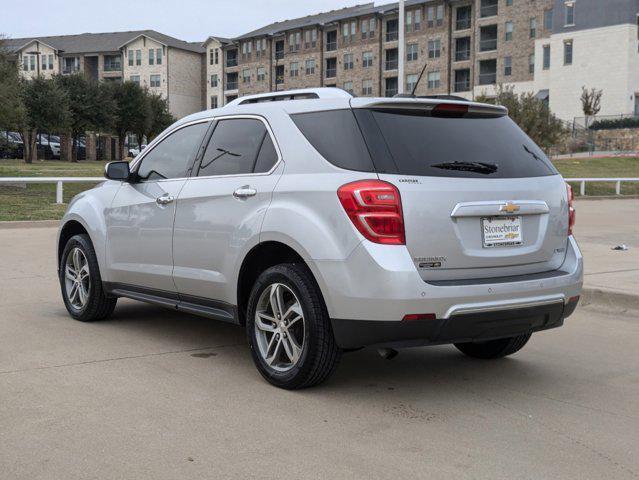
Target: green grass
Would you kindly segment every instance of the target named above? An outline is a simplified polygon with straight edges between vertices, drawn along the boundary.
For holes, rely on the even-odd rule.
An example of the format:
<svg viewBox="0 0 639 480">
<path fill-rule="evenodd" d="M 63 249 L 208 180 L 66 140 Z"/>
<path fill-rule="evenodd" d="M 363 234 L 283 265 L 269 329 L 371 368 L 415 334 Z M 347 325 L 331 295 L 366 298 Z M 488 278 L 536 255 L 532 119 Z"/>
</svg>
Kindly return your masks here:
<svg viewBox="0 0 639 480">
<path fill-rule="evenodd" d="M 63 186 L 63 196 L 65 204 L 59 205 L 55 203 L 55 184 L 25 184 L 13 186 L 0 186 L 0 221 L 21 220 L 39 220 L 60 219 L 66 209 L 66 203 L 77 194 L 92 187 L 95 184 L 74 184 L 68 183 Z M 0 160 L 0 177 L 103 177 L 105 162 L 89 161 L 84 161 L 76 163 L 56 161 L 37 161 L 32 164 L 27 164 L 20 160 Z"/>
<path fill-rule="evenodd" d="M 31 185 L 27 184 L 22 186 L 0 186 L 0 221 L 17 220 L 41 220 L 61 218 L 66 208 L 66 203 L 76 194 L 92 187 L 94 184 L 64 184 L 64 205 L 55 204 L 55 184 Z M 78 176 L 103 177 L 105 162 L 85 161 L 75 163 L 56 161 L 38 161 L 29 165 L 20 160 L 0 160 L 0 177 L 17 177 Z M 632 177 L 639 178 L 639 158 L 614 157 L 614 158 L 557 159 L 554 164 L 565 178 L 587 177 Z M 614 195 L 614 183 L 607 184 L 587 184 L 586 195 Z M 622 193 L 626 195 L 639 195 L 639 182 L 622 184 Z M 579 184 L 574 184 L 575 195 L 579 195 Z"/>
<path fill-rule="evenodd" d="M 633 157 L 612 157 L 610 158 L 594 158 L 568 159 L 556 160 L 553 162 L 556 167 L 565 178 L 596 178 L 600 177 L 629 178 L 639 178 L 639 158 Z M 609 183 L 586 183 L 586 196 L 592 196 L 615 195 L 615 182 Z M 621 190 L 622 195 L 639 195 L 639 182 L 622 183 Z M 571 182 L 575 195 L 579 196 L 579 183 L 575 183 Z"/>
</svg>

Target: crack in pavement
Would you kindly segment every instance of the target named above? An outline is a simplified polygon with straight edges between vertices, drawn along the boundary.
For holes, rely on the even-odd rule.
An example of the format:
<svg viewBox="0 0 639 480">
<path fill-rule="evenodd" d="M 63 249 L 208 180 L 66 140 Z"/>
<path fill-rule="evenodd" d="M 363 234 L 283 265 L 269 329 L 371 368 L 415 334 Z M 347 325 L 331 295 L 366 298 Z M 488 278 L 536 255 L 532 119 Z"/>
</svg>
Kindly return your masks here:
<svg viewBox="0 0 639 480">
<path fill-rule="evenodd" d="M 0 371 L 0 375 L 20 373 L 42 370 L 77 366 L 123 360 L 134 359 L 158 356 L 181 353 L 187 353 L 197 351 L 223 348 L 241 346 L 245 344 L 241 343 L 235 343 L 233 344 L 226 344 L 188 349 L 160 352 L 155 352 L 146 354 L 117 357 L 103 359 L 91 360 L 63 364 L 51 365 L 20 369 Z"/>
</svg>

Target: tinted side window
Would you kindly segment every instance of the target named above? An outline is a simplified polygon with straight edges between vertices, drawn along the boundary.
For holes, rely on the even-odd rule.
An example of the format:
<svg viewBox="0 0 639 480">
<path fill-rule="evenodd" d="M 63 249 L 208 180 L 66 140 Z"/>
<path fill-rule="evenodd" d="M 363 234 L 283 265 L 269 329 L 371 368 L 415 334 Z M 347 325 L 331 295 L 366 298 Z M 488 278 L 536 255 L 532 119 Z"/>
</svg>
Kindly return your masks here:
<svg viewBox="0 0 639 480">
<path fill-rule="evenodd" d="M 373 172 L 374 167 L 358 126 L 351 109 L 297 114 L 290 116 L 296 125 L 311 144 L 326 160 L 338 167 L 350 170 Z"/>
<path fill-rule="evenodd" d="M 199 169 L 198 176 L 245 174 L 252 173 L 259 152 L 264 140 L 268 135 L 265 125 L 260 120 L 252 119 L 231 119 L 227 120 L 220 120 L 217 124 L 205 152 Z"/>
<path fill-rule="evenodd" d="M 271 170 L 272 167 L 274 166 L 278 159 L 278 156 L 272 141 L 270 135 L 266 135 L 257 158 L 254 171 L 256 173 L 265 173 Z"/>
<path fill-rule="evenodd" d="M 209 122 L 203 122 L 180 129 L 163 140 L 144 157 L 138 171 L 138 175 L 142 181 L 152 181 L 164 179 L 179 178 L 185 177 L 188 169 L 200 146 L 203 138 L 209 126 Z"/>
</svg>

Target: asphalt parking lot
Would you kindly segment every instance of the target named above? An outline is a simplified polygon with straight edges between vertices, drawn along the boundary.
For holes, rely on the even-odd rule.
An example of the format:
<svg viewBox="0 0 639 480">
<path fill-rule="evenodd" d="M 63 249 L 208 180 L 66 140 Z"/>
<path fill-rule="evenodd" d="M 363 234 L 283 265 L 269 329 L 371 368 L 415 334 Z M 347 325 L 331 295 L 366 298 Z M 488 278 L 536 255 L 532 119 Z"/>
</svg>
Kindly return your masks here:
<svg viewBox="0 0 639 480">
<path fill-rule="evenodd" d="M 252 364 L 241 328 L 125 300 L 120 301 L 112 320 L 87 325 L 69 319 L 60 299 L 55 272 L 55 228 L 0 229 L 0 397 L 0 479 L 77 479 L 106 478 L 156 479 L 217 478 L 351 478 L 622 479 L 639 478 L 639 311 L 612 303 L 594 303 L 579 308 L 562 329 L 537 334 L 517 356 L 492 363 L 468 359 L 449 346 L 405 350 L 393 361 L 382 360 L 373 349 L 347 354 L 335 376 L 321 387 L 297 392 L 282 391 L 265 384 Z M 609 284 L 611 271 L 603 272 Z"/>
</svg>

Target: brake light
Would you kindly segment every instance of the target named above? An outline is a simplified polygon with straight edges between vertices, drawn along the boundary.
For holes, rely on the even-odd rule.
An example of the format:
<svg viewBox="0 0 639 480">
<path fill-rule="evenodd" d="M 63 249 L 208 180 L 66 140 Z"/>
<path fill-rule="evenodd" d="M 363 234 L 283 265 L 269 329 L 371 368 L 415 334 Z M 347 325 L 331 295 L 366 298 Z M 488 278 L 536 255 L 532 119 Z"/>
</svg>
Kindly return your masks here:
<svg viewBox="0 0 639 480">
<path fill-rule="evenodd" d="M 378 180 L 366 180 L 353 182 L 340 187 L 337 192 L 339 200 L 350 219 L 359 232 L 367 239 L 375 243 L 391 245 L 405 245 L 405 233 L 400 193 L 396 187 L 390 183 Z"/>
<path fill-rule="evenodd" d="M 462 117 L 467 114 L 469 110 L 469 106 L 464 104 L 453 104 L 444 103 L 436 105 L 431 112 L 431 116 L 449 118 L 458 118 Z"/>
<path fill-rule="evenodd" d="M 436 315 L 433 313 L 428 313 L 426 314 L 407 314 L 403 317 L 403 321 L 409 321 L 428 320 L 436 320 Z"/>
<path fill-rule="evenodd" d="M 575 224 L 576 216 L 576 212 L 574 206 L 574 195 L 572 187 L 570 184 L 566 183 L 568 204 L 568 221 L 569 219 L 568 236 L 573 235 L 573 228 Z"/>
</svg>

